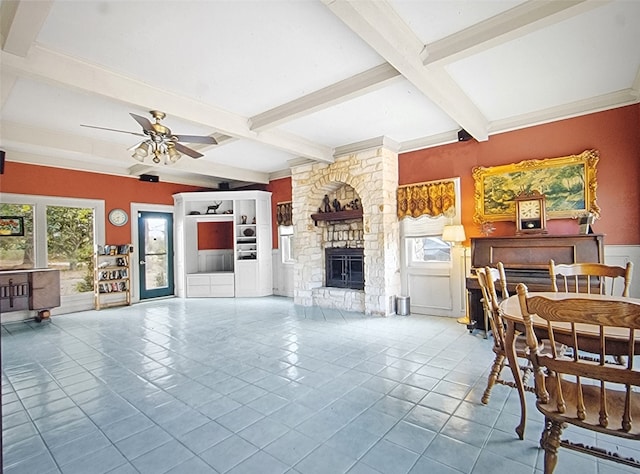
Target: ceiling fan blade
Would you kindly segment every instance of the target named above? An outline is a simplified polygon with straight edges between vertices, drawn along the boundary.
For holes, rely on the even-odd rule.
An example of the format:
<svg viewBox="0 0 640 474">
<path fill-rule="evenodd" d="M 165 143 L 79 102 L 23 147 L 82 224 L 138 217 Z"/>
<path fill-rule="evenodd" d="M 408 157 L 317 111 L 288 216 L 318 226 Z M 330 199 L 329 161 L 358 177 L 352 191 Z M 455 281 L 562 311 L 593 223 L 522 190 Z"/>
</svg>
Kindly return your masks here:
<svg viewBox="0 0 640 474">
<path fill-rule="evenodd" d="M 100 129 L 101 130 L 111 131 L 130 134 L 143 137 L 146 135 L 137 132 L 133 132 L 127 131 L 108 128 L 96 126 L 87 125 L 81 124 L 80 126 L 88 128 Z"/>
<path fill-rule="evenodd" d="M 193 158 L 199 158 L 204 156 L 204 155 L 198 152 L 179 143 L 175 142 L 174 144 L 176 150 Z"/>
<path fill-rule="evenodd" d="M 214 137 L 208 136 L 204 136 L 182 135 L 176 135 L 175 137 L 178 141 L 183 142 L 193 143 L 214 144 L 218 144 Z"/>
<path fill-rule="evenodd" d="M 135 121 L 144 129 L 142 130 L 153 132 L 154 130 L 152 126 L 152 123 L 145 117 L 140 116 L 132 113 L 130 113 L 130 114 Z"/>
</svg>

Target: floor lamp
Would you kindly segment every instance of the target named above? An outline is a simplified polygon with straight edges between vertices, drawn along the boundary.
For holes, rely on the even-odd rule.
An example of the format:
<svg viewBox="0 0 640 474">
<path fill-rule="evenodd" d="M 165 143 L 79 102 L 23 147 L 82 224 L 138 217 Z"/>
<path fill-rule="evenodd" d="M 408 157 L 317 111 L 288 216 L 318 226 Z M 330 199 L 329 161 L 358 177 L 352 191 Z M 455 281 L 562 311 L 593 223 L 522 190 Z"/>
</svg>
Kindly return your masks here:
<svg viewBox="0 0 640 474">
<path fill-rule="evenodd" d="M 453 244 L 453 247 L 463 247 L 463 257 L 464 271 L 463 278 L 466 279 L 466 247 L 462 246 L 462 242 L 466 241 L 466 237 L 463 225 L 445 225 L 443 229 L 442 240 Z M 469 311 L 469 295 L 465 284 L 465 291 L 466 295 L 465 300 L 465 316 L 457 319 L 460 324 L 469 324 L 470 320 Z"/>
</svg>

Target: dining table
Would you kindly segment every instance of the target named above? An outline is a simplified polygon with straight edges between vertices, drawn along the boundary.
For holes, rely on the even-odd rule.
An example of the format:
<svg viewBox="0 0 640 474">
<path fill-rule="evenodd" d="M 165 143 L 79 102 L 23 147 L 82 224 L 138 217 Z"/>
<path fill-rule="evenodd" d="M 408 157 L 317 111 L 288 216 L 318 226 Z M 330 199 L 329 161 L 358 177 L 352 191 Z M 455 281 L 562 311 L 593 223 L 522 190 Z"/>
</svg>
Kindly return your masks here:
<svg viewBox="0 0 640 474">
<path fill-rule="evenodd" d="M 518 365 L 515 347 L 515 341 L 517 333 L 524 333 L 524 322 L 517 293 L 505 299 L 500 303 L 499 310 L 507 329 L 505 336 L 505 350 L 507 359 L 510 366 L 520 401 L 521 411 L 520 423 L 515 429 L 520 439 L 524 439 L 524 435 L 526 420 L 526 403 L 524 382 Z M 615 357 L 627 355 L 629 347 L 629 330 L 622 328 L 607 327 L 605 331 L 606 345 L 606 355 Z M 540 296 L 555 300 L 572 299 L 587 299 L 595 301 L 614 300 L 632 302 L 640 305 L 640 298 L 620 297 L 590 293 L 560 292 L 529 292 L 527 297 Z M 598 341 L 600 336 L 596 326 L 581 324 L 576 324 L 576 329 L 579 349 L 581 353 L 587 353 L 598 354 Z M 545 338 L 547 330 L 547 321 L 534 314 L 531 319 L 538 340 Z M 569 323 L 554 323 L 554 327 L 561 328 L 563 324 L 567 326 L 567 338 L 555 337 L 556 341 L 569 347 L 573 346 Z M 640 355 L 640 331 L 635 331 L 635 353 Z"/>
</svg>

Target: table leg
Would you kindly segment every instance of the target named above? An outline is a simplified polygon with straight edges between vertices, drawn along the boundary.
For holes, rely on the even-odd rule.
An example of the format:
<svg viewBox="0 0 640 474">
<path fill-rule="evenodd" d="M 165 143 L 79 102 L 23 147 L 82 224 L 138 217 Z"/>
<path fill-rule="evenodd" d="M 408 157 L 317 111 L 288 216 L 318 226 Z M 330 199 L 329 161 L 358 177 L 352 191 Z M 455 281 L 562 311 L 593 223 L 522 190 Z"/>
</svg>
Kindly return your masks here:
<svg viewBox="0 0 640 474">
<path fill-rule="evenodd" d="M 507 328 L 505 339 L 505 346 L 506 356 L 509 363 L 520 400 L 521 408 L 521 418 L 520 423 L 515 430 L 521 440 L 524 440 L 524 435 L 526 420 L 526 402 L 524 385 L 516 354 L 515 345 L 515 324 L 509 320 L 506 320 Z"/>
</svg>

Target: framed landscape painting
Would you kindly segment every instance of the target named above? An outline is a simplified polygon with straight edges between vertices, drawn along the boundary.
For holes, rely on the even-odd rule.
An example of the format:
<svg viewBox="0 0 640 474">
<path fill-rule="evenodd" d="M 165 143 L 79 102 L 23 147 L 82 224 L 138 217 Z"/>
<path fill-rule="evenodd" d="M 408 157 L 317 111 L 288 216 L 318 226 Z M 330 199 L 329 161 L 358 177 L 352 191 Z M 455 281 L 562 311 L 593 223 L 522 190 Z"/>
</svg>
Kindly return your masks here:
<svg viewBox="0 0 640 474">
<path fill-rule="evenodd" d="M 0 236 L 24 236 L 24 218 L 15 216 L 0 216 Z"/>
<path fill-rule="evenodd" d="M 518 163 L 486 168 L 477 166 L 472 172 L 475 186 L 474 197 L 475 203 L 474 222 L 479 223 L 515 220 L 515 208 L 514 197 L 521 192 L 538 191 L 546 196 L 546 214 L 549 219 L 580 217 L 590 213 L 597 219 L 600 210 L 596 201 L 596 165 L 599 159 L 598 150 L 588 150 L 580 154 L 540 160 L 527 160 Z"/>
</svg>

